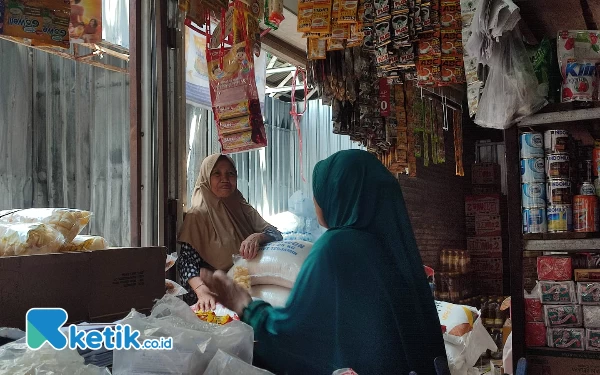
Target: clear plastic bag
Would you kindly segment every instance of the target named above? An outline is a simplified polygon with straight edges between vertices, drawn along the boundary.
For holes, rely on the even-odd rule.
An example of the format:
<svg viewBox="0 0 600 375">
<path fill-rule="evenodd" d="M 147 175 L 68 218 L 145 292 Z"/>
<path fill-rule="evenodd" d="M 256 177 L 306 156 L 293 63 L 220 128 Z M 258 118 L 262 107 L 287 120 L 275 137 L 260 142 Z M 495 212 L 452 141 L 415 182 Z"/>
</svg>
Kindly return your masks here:
<svg viewBox="0 0 600 375">
<path fill-rule="evenodd" d="M 332 375 L 358 375 L 354 370 L 347 368 L 343 369 L 341 369 L 334 371 Z"/>
<path fill-rule="evenodd" d="M 480 317 L 473 323 L 473 329 L 465 337 L 464 344 L 455 344 L 445 340 L 444 342 L 450 370 L 453 375 L 459 375 L 468 374 L 469 372 L 477 362 L 482 354 L 489 350 L 494 351 L 498 350 L 497 346 L 483 324 Z"/>
<path fill-rule="evenodd" d="M 547 104 L 546 97 L 548 90 L 548 86 L 544 84 L 539 84 L 534 72 L 532 63 L 529 59 L 519 32 L 512 31 L 500 37 L 489 62 L 490 72 L 484 88 L 475 119 L 475 123 L 483 127 L 499 129 L 506 129 L 521 119 L 538 111 Z"/>
<path fill-rule="evenodd" d="M 39 349 L 34 351 L 28 348 L 24 338 L 14 342 L 0 347 L 0 375 L 51 375 L 62 374 L 85 375 L 110 375 L 110 371 L 106 368 L 102 368 L 92 365 L 85 365 L 84 358 L 79 355 L 77 351 L 67 349 L 63 350 L 56 350 L 48 345 L 44 345 Z"/>
<path fill-rule="evenodd" d="M 171 280 L 165 278 L 165 282 L 166 294 L 168 294 L 175 297 L 184 295 L 188 293 L 186 289 L 177 283 Z"/>
<path fill-rule="evenodd" d="M 89 223 L 92 213 L 88 211 L 64 208 L 32 208 L 28 209 L 0 211 L 0 223 L 41 223 L 49 225 L 61 233 L 67 243 L 72 242 L 76 236 L 80 234 L 84 227 Z"/>
<path fill-rule="evenodd" d="M 60 252 L 70 252 L 91 251 L 104 250 L 109 248 L 109 245 L 105 238 L 98 236 L 82 235 L 78 235 L 69 243 L 67 243 L 61 247 Z"/>
<path fill-rule="evenodd" d="M 48 225 L 38 223 L 28 224 L 24 223 L 8 224 L 4 224 L 0 223 L 0 256 L 15 256 L 39 254 L 53 253 L 58 252 L 65 242 L 63 235 Z"/>
<path fill-rule="evenodd" d="M 248 269 L 248 274 L 250 277 L 251 286 L 262 285 L 276 285 L 292 289 L 302 265 L 309 253 L 312 247 L 312 243 L 301 241 L 279 241 L 270 243 L 260 249 L 256 258 L 252 260 L 246 260 L 240 257 L 234 258 L 234 265 L 230 270 L 228 274 L 230 278 L 235 279 L 235 270 L 239 267 L 244 267 Z"/>
<path fill-rule="evenodd" d="M 255 367 L 235 357 L 228 354 L 222 350 L 218 350 L 203 375 L 265 375 L 272 374 L 271 372 Z"/>
<path fill-rule="evenodd" d="M 251 363 L 253 356 L 253 328 L 240 321 L 233 321 L 225 325 L 212 324 L 201 321 L 187 304 L 175 297 L 166 295 L 154 305 L 150 316 L 145 316 L 135 311 L 131 312 L 121 323 L 131 325 L 132 329 L 141 331 L 140 340 L 152 338 L 173 337 L 173 349 L 165 351 L 145 350 L 120 350 L 114 352 L 113 375 L 158 374 L 203 374 L 210 362 L 219 349 L 236 356 L 246 362 Z"/>
</svg>

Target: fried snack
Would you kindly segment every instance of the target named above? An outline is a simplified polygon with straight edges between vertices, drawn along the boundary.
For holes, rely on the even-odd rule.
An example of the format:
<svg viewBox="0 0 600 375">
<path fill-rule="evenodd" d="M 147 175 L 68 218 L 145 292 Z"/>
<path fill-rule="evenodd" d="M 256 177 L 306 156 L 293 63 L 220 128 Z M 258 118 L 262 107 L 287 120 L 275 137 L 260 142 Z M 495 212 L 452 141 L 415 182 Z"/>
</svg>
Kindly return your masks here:
<svg viewBox="0 0 600 375">
<path fill-rule="evenodd" d="M 62 234 L 48 225 L 39 223 L 17 223 L 15 224 L 0 224 L 0 256 L 15 256 L 50 253 L 57 252 L 64 243 L 64 238 Z"/>
<path fill-rule="evenodd" d="M 249 271 L 247 267 L 238 266 L 234 266 L 233 274 L 233 278 L 234 282 L 248 290 L 250 290 L 251 286 L 251 279 L 249 273 Z"/>
<path fill-rule="evenodd" d="M 5 211 L 0 211 L 0 223 L 42 223 L 50 226 L 61 233 L 64 237 L 65 241 L 71 243 L 74 239 L 90 221 L 91 212 L 82 210 L 63 208 L 32 208 L 28 209 Z"/>
<path fill-rule="evenodd" d="M 103 250 L 108 249 L 109 245 L 107 241 L 103 237 L 99 236 L 82 235 L 78 235 L 69 243 L 67 243 L 60 248 L 60 252 L 73 252 L 90 251 Z"/>
<path fill-rule="evenodd" d="M 220 325 L 224 325 L 234 320 L 232 317 L 228 315 L 220 316 L 216 315 L 213 311 L 204 311 L 200 310 L 196 312 L 196 314 L 200 319 L 206 322 Z"/>
</svg>

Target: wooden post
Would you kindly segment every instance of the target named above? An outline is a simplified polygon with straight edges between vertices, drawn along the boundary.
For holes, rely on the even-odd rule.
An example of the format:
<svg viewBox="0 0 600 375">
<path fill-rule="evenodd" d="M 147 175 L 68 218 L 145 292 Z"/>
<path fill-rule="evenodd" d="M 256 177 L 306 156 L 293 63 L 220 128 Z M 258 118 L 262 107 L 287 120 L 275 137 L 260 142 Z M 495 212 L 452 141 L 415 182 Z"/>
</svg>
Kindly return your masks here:
<svg viewBox="0 0 600 375">
<path fill-rule="evenodd" d="M 130 55 L 129 71 L 130 83 L 130 188 L 131 192 L 130 196 L 131 212 L 131 247 L 141 246 L 141 132 L 140 132 L 142 117 L 142 89 L 140 80 L 141 66 L 141 47 L 142 43 L 141 36 L 141 0 L 129 0 L 130 16 L 129 28 L 130 48 L 129 47 Z"/>
</svg>

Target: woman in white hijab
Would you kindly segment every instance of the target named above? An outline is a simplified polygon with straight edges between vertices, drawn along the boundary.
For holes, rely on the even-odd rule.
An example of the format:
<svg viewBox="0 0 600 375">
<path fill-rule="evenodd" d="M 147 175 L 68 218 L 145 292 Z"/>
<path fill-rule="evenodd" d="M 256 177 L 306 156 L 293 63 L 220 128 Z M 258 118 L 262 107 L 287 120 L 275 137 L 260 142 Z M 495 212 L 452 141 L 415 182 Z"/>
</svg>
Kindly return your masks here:
<svg viewBox="0 0 600 375">
<path fill-rule="evenodd" d="M 282 239 L 281 233 L 274 227 L 265 221 L 255 209 L 247 203 L 237 188 L 237 173 L 233 160 L 225 155 L 215 154 L 209 156 L 203 161 L 192 198 L 191 206 L 186 215 L 178 240 L 182 245 L 180 256 L 178 260 L 180 276 L 188 291 L 183 299 L 189 304 L 198 303 L 198 308 L 206 311 L 215 308 L 215 297 L 199 278 L 201 268 L 226 271 L 233 265 L 232 255 L 238 254 L 247 259 L 255 259 L 260 245 Z"/>
</svg>

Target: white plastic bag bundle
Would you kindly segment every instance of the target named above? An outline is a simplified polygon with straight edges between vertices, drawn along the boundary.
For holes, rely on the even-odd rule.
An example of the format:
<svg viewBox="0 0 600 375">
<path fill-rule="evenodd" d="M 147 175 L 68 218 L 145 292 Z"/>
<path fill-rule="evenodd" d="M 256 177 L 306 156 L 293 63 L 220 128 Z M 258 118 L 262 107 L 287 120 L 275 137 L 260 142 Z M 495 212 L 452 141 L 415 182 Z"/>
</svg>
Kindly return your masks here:
<svg viewBox="0 0 600 375">
<path fill-rule="evenodd" d="M 216 354 L 213 358 L 204 374 L 205 375 L 267 375 L 272 374 L 271 372 L 255 367 L 235 357 L 228 354 L 222 350 L 218 350 Z"/>
<path fill-rule="evenodd" d="M 287 288 L 275 285 L 260 285 L 252 287 L 251 292 L 251 296 L 255 298 L 260 299 L 270 304 L 275 307 L 285 307 L 288 298 L 291 291 L 289 288 Z"/>
<path fill-rule="evenodd" d="M 77 351 L 67 349 L 61 350 L 56 350 L 47 344 L 35 351 L 28 348 L 24 338 L 15 342 L 0 346 L 0 375 L 30 375 L 28 374 L 43 375 L 70 374 L 77 375 L 111 375 L 107 368 L 102 368 L 92 365 L 85 365 L 84 360 Z"/>
<path fill-rule="evenodd" d="M 479 313 L 475 308 L 436 301 L 440 323 L 446 330 L 443 336 L 449 367 L 452 375 L 467 375 L 475 365 L 482 354 L 488 350 L 496 351 L 497 347 L 492 338 L 483 325 Z"/>
<path fill-rule="evenodd" d="M 247 269 L 250 277 L 252 287 L 259 285 L 275 285 L 285 287 L 291 289 L 296 281 L 297 276 L 304 261 L 308 255 L 312 247 L 311 243 L 303 241 L 280 241 L 270 243 L 261 248 L 256 258 L 252 260 L 246 260 L 242 258 L 237 258 L 234 262 L 233 266 L 228 273 L 228 276 L 233 279 L 236 267 L 243 267 Z"/>
<path fill-rule="evenodd" d="M 63 235 L 48 225 L 39 223 L 28 224 L 26 223 L 14 223 L 12 224 L 0 223 L 0 256 L 17 256 L 53 253 L 58 252 L 65 242 Z"/>
<path fill-rule="evenodd" d="M 50 226 L 61 233 L 67 243 L 73 241 L 76 236 L 81 233 L 84 227 L 89 223 L 92 213 L 88 211 L 64 208 L 31 208 L 27 209 L 0 211 L 0 223 L 42 223 Z"/>
<path fill-rule="evenodd" d="M 233 321 L 225 325 L 211 324 L 200 320 L 187 304 L 175 297 L 167 295 L 156 303 L 150 316 L 145 316 L 135 311 L 129 314 L 121 323 L 131 325 L 132 329 L 141 331 L 140 340 L 173 337 L 173 349 L 164 351 L 148 350 L 120 350 L 114 352 L 113 369 L 113 375 L 159 374 L 164 375 L 173 374 L 203 374 L 219 349 L 236 356 L 245 362 L 252 363 L 253 353 L 253 328 L 240 321 Z"/>
</svg>

